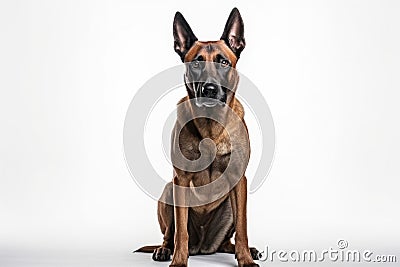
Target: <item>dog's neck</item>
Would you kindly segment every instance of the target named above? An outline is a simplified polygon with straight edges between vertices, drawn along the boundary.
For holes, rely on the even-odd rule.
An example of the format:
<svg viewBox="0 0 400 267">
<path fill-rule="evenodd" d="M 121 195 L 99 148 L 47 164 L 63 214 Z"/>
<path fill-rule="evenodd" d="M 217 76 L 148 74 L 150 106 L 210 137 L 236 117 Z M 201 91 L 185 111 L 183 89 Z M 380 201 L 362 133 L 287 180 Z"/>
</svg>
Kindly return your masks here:
<svg viewBox="0 0 400 267">
<path fill-rule="evenodd" d="M 194 119 L 192 121 L 193 128 L 192 130 L 196 131 L 200 138 L 200 139 L 209 138 L 213 140 L 220 140 L 225 138 L 229 138 L 227 131 L 230 127 L 234 127 L 226 114 L 220 117 L 221 123 L 218 122 L 210 118 L 200 117 L 202 118 L 196 118 L 193 113 L 193 109 L 190 103 L 188 95 L 184 98 L 180 100 L 178 104 L 185 104 L 180 108 L 178 110 L 178 122 L 180 117 L 184 117 L 184 112 L 186 116 L 189 112 Z M 243 107 L 239 101 L 234 97 L 229 104 L 229 107 L 242 121 L 244 116 L 244 111 Z M 225 125 L 220 124 L 222 123 Z"/>
</svg>

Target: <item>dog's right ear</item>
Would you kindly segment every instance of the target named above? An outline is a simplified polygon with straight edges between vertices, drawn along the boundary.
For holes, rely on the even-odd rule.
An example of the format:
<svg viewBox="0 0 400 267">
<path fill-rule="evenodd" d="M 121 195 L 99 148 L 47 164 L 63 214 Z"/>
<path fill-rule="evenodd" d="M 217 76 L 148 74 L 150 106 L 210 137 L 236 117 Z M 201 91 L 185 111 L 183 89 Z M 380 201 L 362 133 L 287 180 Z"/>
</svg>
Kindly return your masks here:
<svg viewBox="0 0 400 267">
<path fill-rule="evenodd" d="M 190 49 L 194 42 L 198 40 L 187 22 L 183 16 L 180 12 L 176 12 L 174 19 L 173 26 L 174 45 L 174 49 L 178 54 L 181 58 L 182 62 L 184 62 L 184 59 L 187 52 Z"/>
</svg>

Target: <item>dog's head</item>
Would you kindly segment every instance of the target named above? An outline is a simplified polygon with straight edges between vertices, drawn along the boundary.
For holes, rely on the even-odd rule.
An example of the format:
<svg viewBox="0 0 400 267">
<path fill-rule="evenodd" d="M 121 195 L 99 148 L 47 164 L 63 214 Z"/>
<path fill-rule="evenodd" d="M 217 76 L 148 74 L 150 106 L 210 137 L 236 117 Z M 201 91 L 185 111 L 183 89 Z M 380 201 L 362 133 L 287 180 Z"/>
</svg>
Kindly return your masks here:
<svg viewBox="0 0 400 267">
<path fill-rule="evenodd" d="M 235 68 L 241 53 L 245 46 L 244 31 L 244 24 L 238 9 L 234 8 L 231 12 L 220 40 L 216 41 L 199 41 L 194 34 L 189 25 L 181 13 L 177 12 L 175 16 L 173 26 L 174 44 L 174 48 L 186 66 L 185 82 L 189 97 L 195 100 L 196 106 L 210 108 L 219 104 L 221 105 L 230 104 L 234 96 L 238 81 L 238 75 Z"/>
</svg>

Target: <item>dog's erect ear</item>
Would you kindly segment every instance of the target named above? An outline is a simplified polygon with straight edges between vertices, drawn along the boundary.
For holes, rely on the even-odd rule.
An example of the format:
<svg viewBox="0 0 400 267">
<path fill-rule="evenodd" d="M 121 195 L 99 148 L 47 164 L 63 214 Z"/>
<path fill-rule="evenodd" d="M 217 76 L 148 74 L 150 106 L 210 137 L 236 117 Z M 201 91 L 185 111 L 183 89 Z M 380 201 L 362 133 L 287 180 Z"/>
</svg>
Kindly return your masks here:
<svg viewBox="0 0 400 267">
<path fill-rule="evenodd" d="M 189 25 L 183 16 L 180 12 L 176 12 L 174 19 L 173 25 L 174 47 L 175 50 L 181 58 L 182 62 L 184 62 L 184 58 L 187 52 L 193 44 L 194 42 L 198 40 L 191 29 Z"/>
<path fill-rule="evenodd" d="M 234 8 L 231 12 L 228 19 L 224 29 L 224 31 L 220 39 L 225 41 L 225 42 L 236 55 L 238 59 L 239 58 L 241 53 L 245 46 L 244 29 L 244 24 L 241 16 L 238 9 Z"/>
</svg>

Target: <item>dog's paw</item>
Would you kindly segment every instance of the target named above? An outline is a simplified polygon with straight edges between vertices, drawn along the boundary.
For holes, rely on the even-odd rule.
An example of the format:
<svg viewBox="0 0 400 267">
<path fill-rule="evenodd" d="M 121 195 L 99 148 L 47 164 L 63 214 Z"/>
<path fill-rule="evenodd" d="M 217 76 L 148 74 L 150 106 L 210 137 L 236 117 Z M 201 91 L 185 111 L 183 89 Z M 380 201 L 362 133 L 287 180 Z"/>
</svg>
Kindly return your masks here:
<svg viewBox="0 0 400 267">
<path fill-rule="evenodd" d="M 262 255 L 261 254 L 256 248 L 252 247 L 250 249 L 250 253 L 253 259 L 254 260 L 258 260 L 260 259 Z"/>
<path fill-rule="evenodd" d="M 152 259 L 155 261 L 167 261 L 171 260 L 171 254 L 172 254 L 170 249 L 168 248 L 162 247 L 158 247 L 160 248 L 155 249 L 153 253 Z"/>
<path fill-rule="evenodd" d="M 169 265 L 169 267 L 187 267 L 187 265 L 185 264 L 177 264 L 179 265 L 172 264 L 174 265 Z"/>
</svg>

